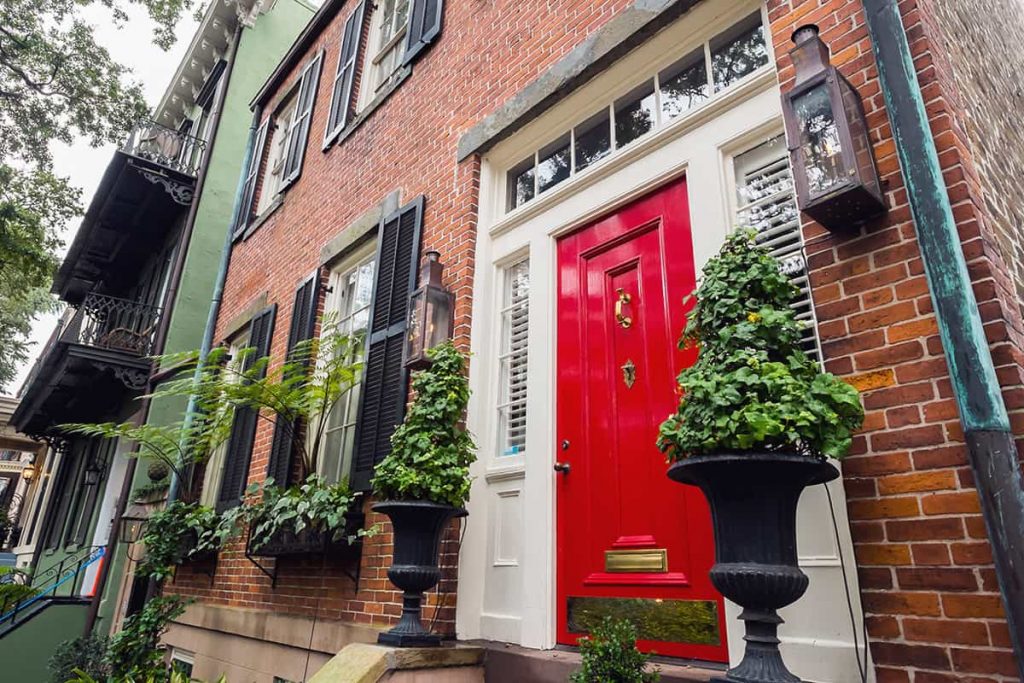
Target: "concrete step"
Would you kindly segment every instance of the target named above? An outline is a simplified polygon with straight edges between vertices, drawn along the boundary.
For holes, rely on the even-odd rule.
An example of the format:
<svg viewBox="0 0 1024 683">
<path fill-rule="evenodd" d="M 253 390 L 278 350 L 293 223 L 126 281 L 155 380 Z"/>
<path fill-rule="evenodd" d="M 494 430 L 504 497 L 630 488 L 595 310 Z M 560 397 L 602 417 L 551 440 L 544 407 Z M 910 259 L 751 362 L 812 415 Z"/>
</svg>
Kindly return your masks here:
<svg viewBox="0 0 1024 683">
<path fill-rule="evenodd" d="M 578 652 L 570 650 L 535 650 L 508 644 L 489 641 L 469 641 L 465 643 L 486 649 L 485 666 L 485 683 L 565 683 L 572 672 L 579 668 L 581 659 Z M 707 682 L 724 672 L 725 667 L 714 667 L 700 663 L 691 663 L 665 658 L 652 658 L 652 663 L 660 669 L 662 683 L 682 683 Z"/>
</svg>

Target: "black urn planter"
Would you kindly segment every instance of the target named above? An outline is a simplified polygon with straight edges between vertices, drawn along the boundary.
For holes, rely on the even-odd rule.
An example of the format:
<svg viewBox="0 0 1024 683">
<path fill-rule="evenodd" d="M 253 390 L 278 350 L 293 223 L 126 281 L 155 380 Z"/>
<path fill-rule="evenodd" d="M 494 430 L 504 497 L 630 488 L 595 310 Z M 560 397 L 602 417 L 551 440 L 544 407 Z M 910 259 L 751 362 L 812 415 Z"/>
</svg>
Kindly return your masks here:
<svg viewBox="0 0 1024 683">
<path fill-rule="evenodd" d="M 669 478 L 679 482 L 698 486 L 707 498 L 712 514 L 716 551 L 716 563 L 709 572 L 712 583 L 723 595 L 743 608 L 739 618 L 745 621 L 745 654 L 739 665 L 728 670 L 722 681 L 733 683 L 801 683 L 787 668 L 779 652 L 778 627 L 783 621 L 776 611 L 797 601 L 807 589 L 810 580 L 798 567 L 796 537 L 796 513 L 798 500 L 805 487 L 834 480 L 840 474 L 833 465 L 821 459 L 789 453 L 726 453 L 692 457 L 672 465 L 668 471 Z"/>
<path fill-rule="evenodd" d="M 440 579 L 438 558 L 441 536 L 448 523 L 453 517 L 466 515 L 466 510 L 425 501 L 384 501 L 374 505 L 372 509 L 389 516 L 393 529 L 393 560 L 387 574 L 392 583 L 404 592 L 402 613 L 399 623 L 390 630 L 379 635 L 378 643 L 402 647 L 430 647 L 440 645 L 441 637 L 426 630 L 421 621 L 421 606 L 424 592 L 434 587 Z"/>
</svg>

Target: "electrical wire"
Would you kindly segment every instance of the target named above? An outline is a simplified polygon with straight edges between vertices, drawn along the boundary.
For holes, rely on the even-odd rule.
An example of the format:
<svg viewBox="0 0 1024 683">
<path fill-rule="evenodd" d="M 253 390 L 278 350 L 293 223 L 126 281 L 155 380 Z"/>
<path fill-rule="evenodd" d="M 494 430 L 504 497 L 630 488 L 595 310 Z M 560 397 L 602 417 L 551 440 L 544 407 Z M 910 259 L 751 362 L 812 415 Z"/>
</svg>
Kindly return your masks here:
<svg viewBox="0 0 1024 683">
<path fill-rule="evenodd" d="M 435 590 L 437 595 L 436 603 L 437 603 L 430 625 L 429 632 L 435 632 L 436 623 L 443 608 L 447 607 L 447 598 L 450 593 L 441 594 L 441 582 L 440 579 Z M 468 528 L 468 524 L 462 523 L 462 527 L 460 533 L 458 551 L 460 555 L 463 545 L 465 536 Z"/>
<path fill-rule="evenodd" d="M 846 600 L 851 623 L 857 666 L 862 683 L 868 683 L 868 644 L 866 619 L 862 608 L 861 615 L 862 636 L 864 645 L 863 661 L 862 663 L 860 645 L 858 639 L 858 629 L 852 601 L 842 543 L 840 537 L 839 528 L 832 495 L 827 483 L 823 483 L 828 501 L 841 569 Z"/>
</svg>

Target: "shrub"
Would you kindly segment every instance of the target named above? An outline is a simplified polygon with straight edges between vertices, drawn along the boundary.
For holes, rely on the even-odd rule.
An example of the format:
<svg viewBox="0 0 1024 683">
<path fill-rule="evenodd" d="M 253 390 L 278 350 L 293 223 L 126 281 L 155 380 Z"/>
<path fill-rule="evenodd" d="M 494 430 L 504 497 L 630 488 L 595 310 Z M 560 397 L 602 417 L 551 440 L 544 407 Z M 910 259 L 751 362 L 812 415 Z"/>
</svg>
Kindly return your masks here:
<svg viewBox="0 0 1024 683">
<path fill-rule="evenodd" d="M 96 634 L 89 634 L 60 644 L 48 662 L 48 667 L 51 673 L 50 679 L 51 683 L 64 683 L 75 678 L 76 674 L 84 674 L 95 679 L 103 680 L 110 674 L 110 668 L 106 661 L 108 642 L 106 637 Z"/>
<path fill-rule="evenodd" d="M 677 409 L 660 427 L 658 446 L 672 461 L 694 455 L 731 451 L 785 451 L 820 457 L 843 458 L 850 446 L 853 433 L 863 422 L 863 410 L 856 390 L 833 375 L 821 372 L 818 363 L 800 348 L 803 327 L 790 306 L 798 291 L 767 250 L 755 244 L 751 232 L 739 231 L 730 236 L 718 255 L 704 267 L 702 281 L 694 294 L 695 301 L 679 348 L 699 348 L 698 361 L 677 376 L 682 396 Z"/>
<path fill-rule="evenodd" d="M 401 424 L 391 438 L 391 452 L 377 466 L 373 486 L 377 498 L 385 500 L 423 500 L 460 507 L 468 501 L 470 486 L 469 467 L 475 460 L 475 447 L 471 437 L 462 424 L 470 393 L 465 372 L 466 358 L 450 341 L 428 352 L 433 362 L 431 367 L 415 374 L 412 385 L 416 397 Z"/>
<path fill-rule="evenodd" d="M 157 597 L 149 601 L 140 612 L 126 619 L 121 631 L 111 637 L 105 660 L 110 668 L 111 675 L 117 678 L 129 678 L 160 683 L 167 681 L 167 671 L 164 665 L 165 647 L 158 644 L 169 623 L 184 612 L 188 601 L 175 595 Z"/>
<path fill-rule="evenodd" d="M 219 516 L 213 508 L 178 500 L 173 502 L 166 507 L 151 514 L 145 524 L 142 540 L 146 548 L 146 554 L 136 570 L 139 575 L 161 580 L 169 576 L 174 565 L 196 556 L 220 550 L 228 541 L 239 533 L 238 515 L 237 507 Z"/>
<path fill-rule="evenodd" d="M 653 683 L 661 677 L 656 669 L 652 671 L 647 671 L 648 657 L 636 649 L 637 629 L 631 622 L 605 617 L 601 624 L 595 627 L 589 636 L 582 638 L 579 642 L 582 664 L 580 669 L 572 674 L 570 679 L 572 683 Z"/>
</svg>

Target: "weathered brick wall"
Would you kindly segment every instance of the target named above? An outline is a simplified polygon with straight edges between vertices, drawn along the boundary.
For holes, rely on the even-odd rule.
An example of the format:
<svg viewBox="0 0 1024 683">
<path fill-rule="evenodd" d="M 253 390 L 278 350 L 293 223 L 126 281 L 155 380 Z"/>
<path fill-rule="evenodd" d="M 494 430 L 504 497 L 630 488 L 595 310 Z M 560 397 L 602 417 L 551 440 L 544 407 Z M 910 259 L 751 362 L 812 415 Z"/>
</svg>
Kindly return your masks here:
<svg viewBox="0 0 1024 683">
<path fill-rule="evenodd" d="M 791 30 L 806 22 L 820 24 L 823 40 L 831 45 L 834 62 L 861 94 L 890 211 L 887 216 L 848 234 L 830 234 L 811 222 L 804 225 L 817 314 L 828 369 L 849 379 L 862 390 L 867 419 L 843 472 L 872 654 L 880 682 L 914 682 L 1016 680 L 1016 669 L 994 573 L 991 552 L 976 493 L 923 267 L 860 2 L 768 1 L 777 57 L 789 51 Z M 1011 407 L 1020 408 L 1019 318 L 1003 306 L 1008 286 L 999 255 L 982 236 L 985 209 L 953 77 L 943 59 L 928 6 L 907 0 L 900 5 L 961 239 L 1005 395 Z M 794 75 L 788 57 L 779 57 L 780 80 L 787 89 Z"/>
<path fill-rule="evenodd" d="M 797 25 L 818 22 L 838 64 L 863 97 L 890 213 L 857 232 L 834 235 L 809 222 L 805 227 L 814 294 L 828 368 L 863 388 L 867 422 L 844 469 L 849 509 L 874 658 L 880 681 L 1010 680 L 1015 673 L 985 531 L 979 511 L 939 337 L 859 0 L 768 0 L 771 30 L 784 90 L 792 81 L 788 36 Z M 456 292 L 457 341 L 468 342 L 480 165 L 476 158 L 455 165 L 458 137 L 630 3 L 626 0 L 587 1 L 494 0 L 446 3 L 445 31 L 407 80 L 354 134 L 325 153 L 320 150 L 341 28 L 354 3 L 347 4 L 309 53 L 324 47 L 326 54 L 302 177 L 288 192 L 283 204 L 233 255 L 219 331 L 261 294 L 279 305 L 271 356 L 279 361 L 284 352 L 294 289 L 317 265 L 321 248 L 346 225 L 398 187 L 404 201 L 425 194 L 424 247 L 441 251 L 448 285 Z M 1017 353 L 1018 323 L 1006 310 L 1008 279 L 980 229 L 987 210 L 956 100 L 956 81 L 935 59 L 936 46 L 918 5 L 908 0 L 902 6 L 968 262 L 1007 398 L 1015 409 L 1024 407 Z M 398 597 L 384 577 L 391 537 L 386 532 L 366 541 L 358 594 L 338 567 L 319 568 L 319 560 L 282 564 L 276 590 L 235 548 L 223 553 L 212 588 L 204 576 L 182 577 L 174 588 L 204 600 L 254 608 L 331 616 L 379 624 L 391 623 L 398 614 Z M 271 425 L 262 423 L 258 432 L 249 481 L 262 480 L 271 441 Z M 455 585 L 450 580 L 441 594 L 446 606 L 441 625 L 450 629 Z M 446 548 L 446 561 L 455 566 L 454 528 Z"/>
</svg>

